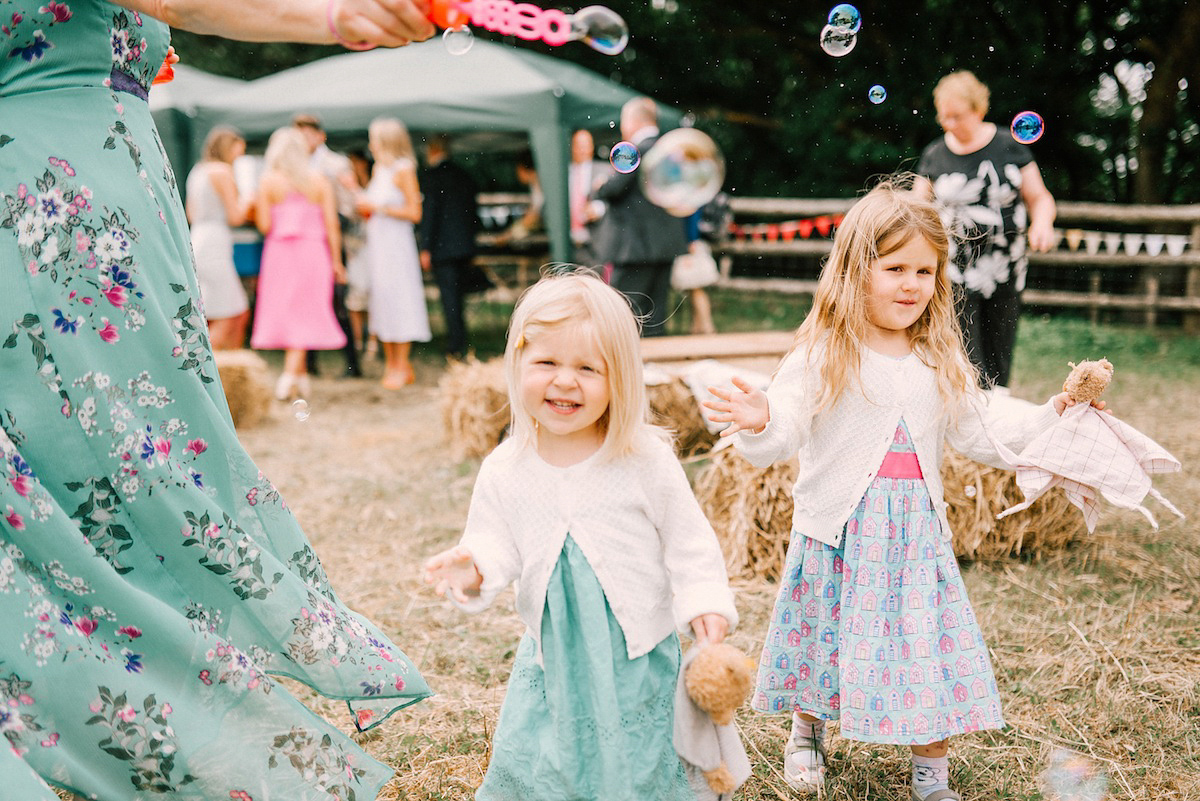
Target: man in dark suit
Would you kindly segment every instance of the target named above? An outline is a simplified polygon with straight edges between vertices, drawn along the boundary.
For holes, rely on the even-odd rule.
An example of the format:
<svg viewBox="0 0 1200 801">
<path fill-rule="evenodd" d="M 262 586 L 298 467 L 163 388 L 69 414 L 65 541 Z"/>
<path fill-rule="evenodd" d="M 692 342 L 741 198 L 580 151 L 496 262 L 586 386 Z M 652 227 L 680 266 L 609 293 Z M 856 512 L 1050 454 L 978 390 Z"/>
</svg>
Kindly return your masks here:
<svg viewBox="0 0 1200 801">
<path fill-rule="evenodd" d="M 436 134 L 426 144 L 427 167 L 420 180 L 423 196 L 423 211 L 419 234 L 421 268 L 432 271 L 438 287 L 447 331 L 446 356 L 462 359 L 467 353 L 467 332 L 464 317 L 464 300 L 476 250 L 476 235 L 479 224 L 476 201 L 476 185 L 468 173 L 449 159 L 448 138 L 443 134 Z"/>
<path fill-rule="evenodd" d="M 664 334 L 668 308 L 671 270 L 674 258 L 687 250 L 683 221 L 650 202 L 642 192 L 636 171 L 628 173 L 615 173 L 593 193 L 593 197 L 604 202 L 607 208 L 596 232 L 595 245 L 599 258 L 613 264 L 611 284 L 630 299 L 635 312 L 643 321 L 643 336 L 658 336 Z M 640 154 L 645 155 L 658 139 L 657 110 L 653 101 L 645 96 L 627 101 L 621 110 L 620 129 L 622 137 L 636 146 Z"/>
</svg>

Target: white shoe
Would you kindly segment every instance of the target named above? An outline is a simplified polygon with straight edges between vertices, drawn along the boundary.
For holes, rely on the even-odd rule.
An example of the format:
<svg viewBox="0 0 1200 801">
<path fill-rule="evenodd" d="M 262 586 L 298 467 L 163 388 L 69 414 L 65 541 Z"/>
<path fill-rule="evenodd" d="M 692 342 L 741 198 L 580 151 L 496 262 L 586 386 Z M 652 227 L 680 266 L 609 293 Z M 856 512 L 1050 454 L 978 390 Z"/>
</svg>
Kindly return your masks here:
<svg viewBox="0 0 1200 801">
<path fill-rule="evenodd" d="M 307 399 L 311 397 L 311 383 L 309 375 L 305 374 L 298 377 L 296 381 L 296 389 L 297 393 L 300 398 Z"/>
<path fill-rule="evenodd" d="M 275 399 L 282 401 L 287 401 L 291 396 L 295 385 L 293 376 L 285 372 L 281 374 L 275 387 Z"/>
<path fill-rule="evenodd" d="M 800 734 L 795 727 L 785 747 L 784 756 L 784 780 L 789 787 L 795 790 L 807 792 L 816 792 L 822 787 L 825 777 L 825 769 L 824 722 L 818 721 L 813 724 L 814 735 L 810 737 Z"/>
</svg>

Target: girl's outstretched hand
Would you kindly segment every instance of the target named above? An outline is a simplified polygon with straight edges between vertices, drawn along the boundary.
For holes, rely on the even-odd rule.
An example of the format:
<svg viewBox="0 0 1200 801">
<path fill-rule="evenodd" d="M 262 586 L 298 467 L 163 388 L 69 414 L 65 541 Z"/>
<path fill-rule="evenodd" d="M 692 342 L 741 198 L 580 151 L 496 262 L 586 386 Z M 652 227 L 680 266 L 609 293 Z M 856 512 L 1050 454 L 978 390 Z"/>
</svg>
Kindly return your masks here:
<svg viewBox="0 0 1200 801">
<path fill-rule="evenodd" d="M 1052 400 L 1056 413 L 1061 416 L 1067 409 L 1078 403 L 1065 392 L 1061 392 L 1053 397 Z M 1102 400 L 1092 401 L 1092 405 L 1098 410 L 1111 415 L 1112 411 L 1108 409 L 1105 401 Z"/>
<path fill-rule="evenodd" d="M 482 577 L 478 570 L 471 552 L 463 546 L 455 546 L 428 559 L 423 566 L 423 577 L 426 584 L 433 585 L 435 593 L 444 596 L 450 591 L 454 600 L 466 604 L 471 597 L 479 595 L 482 582 Z"/>
<path fill-rule="evenodd" d="M 697 643 L 704 643 L 717 644 L 723 641 L 728 630 L 728 622 L 724 616 L 716 613 L 709 613 L 698 616 L 690 622 Z"/>
<path fill-rule="evenodd" d="M 708 391 L 720 400 L 714 401 L 704 401 L 703 405 L 717 413 L 707 415 L 710 421 L 719 423 L 726 422 L 731 424 L 721 432 L 720 437 L 726 437 L 743 430 L 758 434 L 769 422 L 770 416 L 767 396 L 763 391 L 751 385 L 741 378 L 735 377 L 731 380 L 735 389 L 710 386 Z"/>
</svg>

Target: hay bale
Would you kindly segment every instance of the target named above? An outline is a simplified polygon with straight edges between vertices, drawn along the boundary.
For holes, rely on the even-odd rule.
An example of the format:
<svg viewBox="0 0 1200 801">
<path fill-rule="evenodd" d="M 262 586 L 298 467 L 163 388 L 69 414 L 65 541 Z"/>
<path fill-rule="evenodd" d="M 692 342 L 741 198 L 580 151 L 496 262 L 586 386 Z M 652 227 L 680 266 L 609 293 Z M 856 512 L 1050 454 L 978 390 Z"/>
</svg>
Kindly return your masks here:
<svg viewBox="0 0 1200 801">
<path fill-rule="evenodd" d="M 473 357 L 466 361 L 452 364 L 439 381 L 441 407 L 446 437 L 454 460 L 483 458 L 498 444 L 509 422 L 508 400 L 502 358 L 481 362 Z"/>
<path fill-rule="evenodd" d="M 710 451 L 718 436 L 708 431 L 694 395 L 682 379 L 676 377 L 666 382 L 647 386 L 647 393 L 653 421 L 673 432 L 675 451 L 683 458 Z"/>
<path fill-rule="evenodd" d="M 996 514 L 1024 500 L 1024 495 L 1017 485 L 1014 472 L 984 466 L 948 448 L 944 452 L 942 474 L 948 519 L 954 535 L 953 542 L 955 553 L 962 559 L 992 561 L 1024 554 L 1037 556 L 1061 550 L 1083 539 L 1086 532 L 1083 516 L 1060 489 L 1050 490 L 1028 509 L 997 521 Z"/>
<path fill-rule="evenodd" d="M 1012 472 L 989 468 L 947 449 L 944 456 L 943 479 L 954 550 L 959 559 L 991 561 L 1021 554 L 1046 555 L 1081 540 L 1086 530 L 1081 516 L 1058 489 L 1046 494 L 1027 510 L 996 521 L 994 516 L 1023 498 Z M 725 556 L 727 569 L 732 578 L 777 580 L 782 569 L 789 540 L 793 505 L 791 493 L 798 469 L 794 462 L 778 463 L 764 470 L 756 469 L 731 447 L 717 452 L 695 480 L 695 494 L 716 531 Z M 967 488 L 974 487 L 973 498 Z"/>
<path fill-rule="evenodd" d="M 269 368 L 264 359 L 253 350 L 217 350 L 212 353 L 235 427 L 241 430 L 256 425 L 268 416 L 271 402 L 271 377 Z"/>
<path fill-rule="evenodd" d="M 508 404 L 502 358 L 483 362 L 473 359 L 451 365 L 439 382 L 442 413 L 447 439 L 455 460 L 482 458 L 496 446 L 509 422 Z M 681 379 L 673 378 L 667 382 L 647 387 L 650 407 L 656 422 L 674 432 L 677 453 L 688 456 L 707 451 L 717 438 L 708 432 L 692 394 Z"/>
</svg>

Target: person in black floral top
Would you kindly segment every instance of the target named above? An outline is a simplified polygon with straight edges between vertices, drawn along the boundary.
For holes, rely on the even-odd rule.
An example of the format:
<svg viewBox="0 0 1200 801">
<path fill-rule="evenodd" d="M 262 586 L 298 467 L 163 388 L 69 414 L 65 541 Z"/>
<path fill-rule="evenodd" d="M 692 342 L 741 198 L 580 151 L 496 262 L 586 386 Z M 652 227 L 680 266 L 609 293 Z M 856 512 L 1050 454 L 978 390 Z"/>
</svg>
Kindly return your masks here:
<svg viewBox="0 0 1200 801">
<path fill-rule="evenodd" d="M 952 279 L 965 290 L 960 294 L 959 313 L 967 349 L 986 386 L 1007 388 L 1027 267 L 1027 247 L 1042 252 L 1052 248 L 1056 204 L 1045 185 L 1031 150 L 983 119 L 988 109 L 989 89 L 967 70 L 945 75 L 934 89 L 934 104 L 945 135 L 925 148 L 916 170 L 922 178 L 916 188 L 936 203 L 953 238 L 949 268 Z"/>
</svg>

